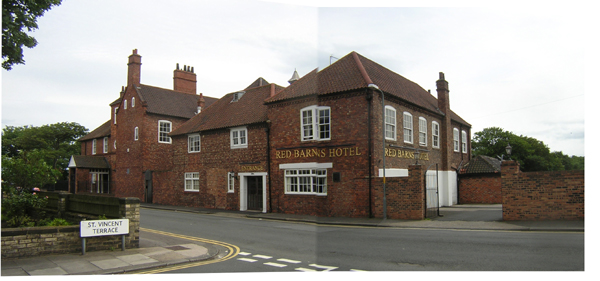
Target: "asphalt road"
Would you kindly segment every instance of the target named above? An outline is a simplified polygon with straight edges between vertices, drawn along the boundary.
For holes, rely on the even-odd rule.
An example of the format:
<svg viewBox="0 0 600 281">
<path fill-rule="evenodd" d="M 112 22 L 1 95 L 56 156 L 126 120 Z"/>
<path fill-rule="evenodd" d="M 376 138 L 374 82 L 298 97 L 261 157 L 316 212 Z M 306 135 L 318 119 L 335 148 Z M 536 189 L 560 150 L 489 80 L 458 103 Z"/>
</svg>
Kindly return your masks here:
<svg viewBox="0 0 600 281">
<path fill-rule="evenodd" d="M 141 227 L 224 242 L 235 245 L 240 249 L 236 257 L 225 261 L 172 271 L 166 273 L 269 272 L 286 271 L 496 271 L 584 271 L 584 233 L 480 231 L 458 231 L 452 230 L 350 227 L 327 226 L 201 214 L 145 209 L 141 209 Z M 141 232 L 141 247 L 170 242 L 160 237 Z M 205 245 L 213 251 L 219 246 Z"/>
</svg>

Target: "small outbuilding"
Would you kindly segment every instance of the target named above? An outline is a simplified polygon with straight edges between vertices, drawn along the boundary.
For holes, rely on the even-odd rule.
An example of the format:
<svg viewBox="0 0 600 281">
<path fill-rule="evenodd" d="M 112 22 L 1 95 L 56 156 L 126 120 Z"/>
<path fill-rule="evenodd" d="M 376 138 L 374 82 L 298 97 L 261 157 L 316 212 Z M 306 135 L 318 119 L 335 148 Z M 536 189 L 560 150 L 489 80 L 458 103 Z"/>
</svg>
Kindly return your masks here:
<svg viewBox="0 0 600 281">
<path fill-rule="evenodd" d="M 471 160 L 460 170 L 458 188 L 459 202 L 461 204 L 485 203 L 490 204 L 502 204 L 501 183 L 501 160 L 487 156 L 479 155 Z"/>
</svg>

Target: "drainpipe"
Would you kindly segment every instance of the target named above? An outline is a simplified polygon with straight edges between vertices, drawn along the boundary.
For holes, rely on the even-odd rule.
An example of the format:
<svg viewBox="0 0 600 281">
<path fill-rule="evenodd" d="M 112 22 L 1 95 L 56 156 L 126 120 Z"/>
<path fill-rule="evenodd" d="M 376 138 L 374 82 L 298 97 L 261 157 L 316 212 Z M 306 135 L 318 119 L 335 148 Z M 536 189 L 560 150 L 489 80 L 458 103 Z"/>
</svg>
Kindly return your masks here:
<svg viewBox="0 0 600 281">
<path fill-rule="evenodd" d="M 366 98 L 368 102 L 368 147 L 369 151 L 368 156 L 369 182 L 368 186 L 369 190 L 369 218 L 373 218 L 372 209 L 372 174 L 373 170 L 372 159 L 373 144 L 372 143 L 372 128 L 371 124 L 372 120 L 372 103 L 373 93 L 368 91 Z"/>
<path fill-rule="evenodd" d="M 267 182 L 268 180 L 268 200 L 269 204 L 268 205 L 269 212 L 272 212 L 272 208 L 271 191 L 272 188 L 271 183 L 271 169 L 270 156 L 271 158 L 270 149 L 270 120 L 266 120 L 267 126 L 265 129 L 267 140 L 267 167 L 268 177 Z"/>
</svg>

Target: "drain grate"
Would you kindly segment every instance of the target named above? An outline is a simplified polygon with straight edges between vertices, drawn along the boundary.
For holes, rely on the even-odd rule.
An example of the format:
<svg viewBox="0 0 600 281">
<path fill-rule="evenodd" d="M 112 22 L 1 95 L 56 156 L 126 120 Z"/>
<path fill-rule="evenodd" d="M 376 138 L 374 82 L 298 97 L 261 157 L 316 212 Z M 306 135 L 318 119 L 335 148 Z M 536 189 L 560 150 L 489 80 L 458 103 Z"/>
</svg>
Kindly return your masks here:
<svg viewBox="0 0 600 281">
<path fill-rule="evenodd" d="M 185 250 L 189 250 L 191 248 L 187 248 L 182 246 L 172 246 L 170 247 L 164 247 L 167 249 L 175 251 Z"/>
</svg>

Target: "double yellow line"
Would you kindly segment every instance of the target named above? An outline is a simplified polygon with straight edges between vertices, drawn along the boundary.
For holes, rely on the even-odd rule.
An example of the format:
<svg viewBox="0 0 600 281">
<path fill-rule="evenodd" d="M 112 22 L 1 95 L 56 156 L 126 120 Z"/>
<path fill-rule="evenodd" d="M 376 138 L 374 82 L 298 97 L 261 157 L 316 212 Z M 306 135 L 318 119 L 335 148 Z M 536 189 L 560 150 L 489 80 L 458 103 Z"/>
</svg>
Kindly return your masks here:
<svg viewBox="0 0 600 281">
<path fill-rule="evenodd" d="M 227 255 L 222 258 L 189 263 L 185 263 L 180 265 L 169 266 L 145 271 L 135 272 L 138 274 L 153 274 L 182 269 L 203 265 L 215 263 L 228 260 L 238 255 L 240 251 L 239 247 L 231 244 L 219 241 L 206 239 L 195 237 L 177 234 L 144 228 L 140 228 L 140 231 L 143 231 L 172 237 L 179 238 L 211 244 L 215 245 L 222 246 L 228 249 Z"/>
</svg>

